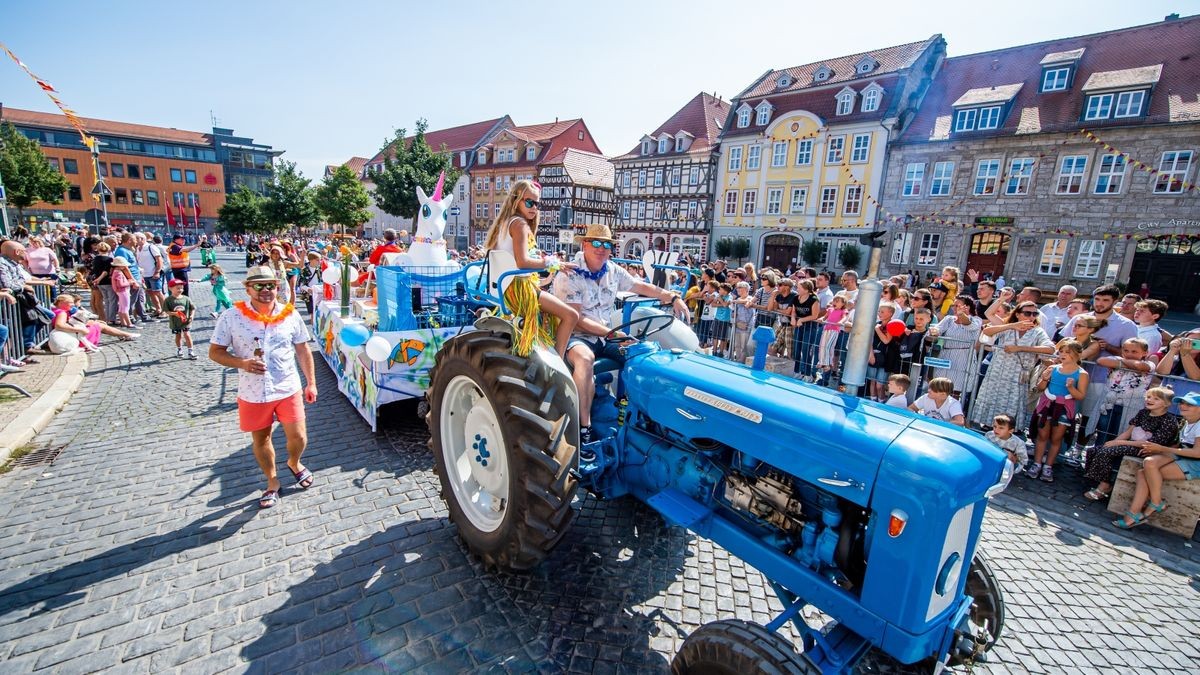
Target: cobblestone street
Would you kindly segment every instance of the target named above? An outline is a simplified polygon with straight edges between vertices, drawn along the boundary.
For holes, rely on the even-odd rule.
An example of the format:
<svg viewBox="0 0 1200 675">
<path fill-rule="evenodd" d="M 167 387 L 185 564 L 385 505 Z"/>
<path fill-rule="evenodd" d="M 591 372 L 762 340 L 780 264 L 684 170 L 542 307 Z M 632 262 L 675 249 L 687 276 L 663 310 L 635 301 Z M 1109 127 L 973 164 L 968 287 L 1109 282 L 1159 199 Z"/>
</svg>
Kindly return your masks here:
<svg viewBox="0 0 1200 675">
<path fill-rule="evenodd" d="M 192 284 L 198 301 L 197 362 L 177 358 L 166 323 L 146 326 L 141 341 L 109 344 L 91 358 L 83 386 L 33 445 L 62 448 L 54 464 L 18 469 L 0 477 L 0 671 L 81 673 L 109 669 L 139 672 L 338 672 L 355 668 L 411 672 L 661 672 L 687 635 L 705 622 L 736 616 L 766 623 L 780 607 L 758 573 L 710 542 L 666 524 L 649 508 L 629 500 L 607 503 L 583 498 L 580 517 L 550 558 L 528 576 L 490 574 L 464 552 L 438 493 L 424 423 L 412 416 L 375 435 L 339 393 L 329 369 L 317 358 L 320 401 L 308 409 L 309 449 L 303 460 L 317 475 L 313 489 L 299 491 L 279 460 L 285 490 L 278 507 L 260 511 L 256 501 L 264 485 L 236 416 L 236 374 L 206 360 L 212 300 L 206 285 Z M 1008 613 L 1001 642 L 975 673 L 1131 672 L 1195 673 L 1200 664 L 1200 561 L 1191 545 L 1169 535 L 1107 531 L 1098 505 L 1083 518 L 1041 491 L 1018 484 L 988 511 L 982 547 L 1004 584 Z M 224 253 L 233 296 L 240 299 L 241 262 Z M 892 672 L 890 664 L 872 661 L 863 670 Z"/>
</svg>

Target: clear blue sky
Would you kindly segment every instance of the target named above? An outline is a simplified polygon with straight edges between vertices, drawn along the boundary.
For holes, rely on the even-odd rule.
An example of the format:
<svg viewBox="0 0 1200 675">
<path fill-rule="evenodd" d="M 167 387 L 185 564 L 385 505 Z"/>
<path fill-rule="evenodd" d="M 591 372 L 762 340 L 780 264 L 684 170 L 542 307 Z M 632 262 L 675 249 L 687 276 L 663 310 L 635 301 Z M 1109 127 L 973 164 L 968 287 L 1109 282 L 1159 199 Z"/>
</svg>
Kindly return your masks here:
<svg viewBox="0 0 1200 675">
<path fill-rule="evenodd" d="M 0 0 L 0 39 L 60 92 L 62 99 L 82 116 L 202 131 L 210 129 L 210 109 L 222 125 L 283 150 L 310 178 L 319 179 L 324 165 L 376 152 L 393 130 L 424 116 L 437 129 L 510 114 L 519 125 L 583 116 L 605 154 L 622 154 L 699 91 L 714 92 L 728 100 L 765 71 L 944 34 L 951 56 L 1159 21 L 1168 13 L 1194 14 L 1200 7 L 1196 0 L 1098 0 L 1091 2 L 1012 0 L 1000 3 L 930 1 L 829 3 L 817 10 L 798 0 L 543 2 L 414 3 L 355 0 L 336 2 L 253 0 L 74 2 L 51 0 Z M 53 104 L 7 56 L 0 65 L 0 102 L 7 106 L 54 112 Z"/>
</svg>

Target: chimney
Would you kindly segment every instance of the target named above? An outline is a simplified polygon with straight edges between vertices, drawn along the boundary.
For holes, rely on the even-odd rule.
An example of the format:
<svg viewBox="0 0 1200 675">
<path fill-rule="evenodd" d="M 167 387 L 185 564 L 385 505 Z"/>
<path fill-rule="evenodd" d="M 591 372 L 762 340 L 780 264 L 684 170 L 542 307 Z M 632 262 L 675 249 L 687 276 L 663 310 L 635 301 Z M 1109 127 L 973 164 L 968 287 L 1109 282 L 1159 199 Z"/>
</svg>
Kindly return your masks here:
<svg viewBox="0 0 1200 675">
<path fill-rule="evenodd" d="M 1174 21 L 1179 19 L 1180 15 L 1177 13 L 1173 13 L 1164 17 L 1164 21 Z"/>
</svg>

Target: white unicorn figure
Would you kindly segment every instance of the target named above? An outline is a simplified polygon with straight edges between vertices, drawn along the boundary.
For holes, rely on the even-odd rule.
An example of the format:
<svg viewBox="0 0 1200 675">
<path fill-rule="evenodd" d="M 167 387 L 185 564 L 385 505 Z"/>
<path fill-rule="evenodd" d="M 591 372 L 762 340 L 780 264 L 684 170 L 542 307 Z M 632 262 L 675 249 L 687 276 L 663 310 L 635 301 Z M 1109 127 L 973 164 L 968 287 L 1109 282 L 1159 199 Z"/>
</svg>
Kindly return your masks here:
<svg viewBox="0 0 1200 675">
<path fill-rule="evenodd" d="M 460 264 L 448 258 L 446 242 L 443 238 L 443 233 L 446 226 L 446 216 L 454 199 L 454 195 L 452 191 L 443 198 L 443 190 L 446 173 L 442 172 L 437 182 L 433 196 L 429 198 L 420 186 L 416 188 L 420 206 L 414 235 L 406 253 L 390 254 L 385 264 L 413 267 L 439 268 L 447 272 L 459 269 Z"/>
</svg>

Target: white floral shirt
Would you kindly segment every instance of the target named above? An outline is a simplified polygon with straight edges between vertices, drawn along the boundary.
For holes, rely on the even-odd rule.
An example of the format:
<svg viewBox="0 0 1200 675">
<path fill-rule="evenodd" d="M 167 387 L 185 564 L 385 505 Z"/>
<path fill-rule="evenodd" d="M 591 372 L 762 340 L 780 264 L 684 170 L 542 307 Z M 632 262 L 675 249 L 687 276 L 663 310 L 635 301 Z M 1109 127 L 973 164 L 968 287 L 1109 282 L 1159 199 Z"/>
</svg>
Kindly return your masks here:
<svg viewBox="0 0 1200 675">
<path fill-rule="evenodd" d="M 567 304 L 581 306 L 581 314 L 608 327 L 615 304 L 617 293 L 630 290 L 637 281 L 619 264 L 609 261 L 604 275 L 598 280 L 587 279 L 580 272 L 556 274 L 552 287 L 553 294 Z M 573 261 L 578 265 L 580 270 L 587 270 L 581 254 Z"/>
<path fill-rule="evenodd" d="M 239 370 L 238 399 L 251 403 L 262 403 L 279 400 L 293 395 L 303 388 L 295 359 L 295 345 L 307 343 L 311 339 L 308 329 L 298 312 L 294 311 L 284 320 L 271 326 L 247 318 L 236 308 L 221 313 L 209 342 L 227 348 L 230 353 L 239 358 L 252 358 L 255 350 L 254 338 L 259 338 L 264 354 L 263 358 L 267 366 L 266 374 L 257 374 Z"/>
</svg>

